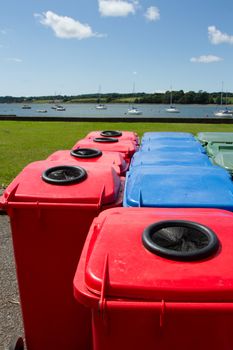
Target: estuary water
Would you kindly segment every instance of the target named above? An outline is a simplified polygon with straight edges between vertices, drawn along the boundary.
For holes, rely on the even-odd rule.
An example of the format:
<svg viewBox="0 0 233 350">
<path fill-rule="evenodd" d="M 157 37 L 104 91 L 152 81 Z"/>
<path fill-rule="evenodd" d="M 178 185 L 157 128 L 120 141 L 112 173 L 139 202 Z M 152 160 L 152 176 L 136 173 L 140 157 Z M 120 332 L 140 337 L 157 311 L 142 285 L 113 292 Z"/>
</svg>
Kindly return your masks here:
<svg viewBox="0 0 233 350">
<path fill-rule="evenodd" d="M 64 111 L 58 111 L 52 108 L 53 104 L 38 104 L 34 103 L 30 104 L 31 109 L 23 109 L 23 104 L 11 103 L 13 104 L 0 104 L 0 115 L 34 116 L 59 117 L 94 117 L 98 118 L 103 117 L 121 117 L 126 115 L 128 108 L 132 106 L 128 104 L 106 104 L 107 109 L 103 110 L 99 110 L 95 108 L 95 104 L 63 104 L 66 110 Z M 220 108 L 215 105 L 176 105 L 180 112 L 181 113 L 169 113 L 165 110 L 170 106 L 161 104 L 139 104 L 141 105 L 134 105 L 143 112 L 139 117 L 151 117 L 158 118 L 175 117 L 184 118 L 201 118 L 214 117 L 214 113 Z"/>
</svg>

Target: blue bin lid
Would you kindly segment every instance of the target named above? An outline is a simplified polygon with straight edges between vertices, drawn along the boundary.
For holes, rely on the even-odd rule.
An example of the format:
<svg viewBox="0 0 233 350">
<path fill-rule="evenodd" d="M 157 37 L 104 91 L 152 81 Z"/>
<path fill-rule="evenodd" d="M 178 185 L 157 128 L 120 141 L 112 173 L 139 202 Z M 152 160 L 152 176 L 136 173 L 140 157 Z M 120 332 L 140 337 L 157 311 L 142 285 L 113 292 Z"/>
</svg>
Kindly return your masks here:
<svg viewBox="0 0 233 350">
<path fill-rule="evenodd" d="M 142 138 L 142 142 L 147 141 L 153 140 L 168 139 L 175 139 L 190 140 L 194 140 L 195 138 L 193 134 L 184 132 L 147 132 L 143 134 Z"/>
<path fill-rule="evenodd" d="M 148 152 L 149 151 L 155 151 L 159 150 L 160 151 L 173 152 L 184 151 L 189 152 L 193 152 L 206 153 L 206 152 L 204 148 L 198 141 L 188 140 L 180 140 L 164 139 L 162 140 L 154 140 L 146 142 L 142 144 L 141 145 L 139 150 Z"/>
<path fill-rule="evenodd" d="M 207 155 L 198 153 L 198 152 L 194 153 L 186 152 L 181 151 L 181 152 L 152 151 L 150 152 L 136 152 L 133 157 L 131 161 L 131 167 L 138 166 L 151 165 L 149 166 L 173 165 L 196 166 L 213 166 Z"/>
<path fill-rule="evenodd" d="M 126 207 L 191 207 L 218 208 L 233 211 L 233 185 L 229 173 L 224 169 L 217 166 L 207 167 L 175 166 L 144 166 L 142 167 L 133 167 L 127 175 L 125 189 L 123 205 Z"/>
</svg>

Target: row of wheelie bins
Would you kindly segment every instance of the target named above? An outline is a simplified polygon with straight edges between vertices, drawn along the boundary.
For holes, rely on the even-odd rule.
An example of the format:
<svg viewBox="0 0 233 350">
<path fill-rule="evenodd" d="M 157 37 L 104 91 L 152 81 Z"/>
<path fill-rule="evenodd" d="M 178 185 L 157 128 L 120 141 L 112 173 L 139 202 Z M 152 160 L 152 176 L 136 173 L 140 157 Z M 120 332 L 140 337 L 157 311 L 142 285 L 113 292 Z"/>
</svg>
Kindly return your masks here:
<svg viewBox="0 0 233 350">
<path fill-rule="evenodd" d="M 189 133 L 144 133 L 139 147 L 139 137 L 133 132 L 103 131 L 91 133 L 75 144 L 71 151 L 57 151 L 45 160 L 33 163 L 27 166 L 6 189 L 0 201 L 10 218 L 26 341 L 28 350 L 71 349 L 95 350 L 140 349 L 152 349 L 167 350 L 171 348 L 188 349 L 232 349 L 233 337 L 231 330 L 233 319 L 233 242 L 232 238 L 233 220 L 233 184 L 229 172 L 213 163 L 206 153 L 205 145 Z"/>
<path fill-rule="evenodd" d="M 82 248 L 89 228 L 94 218 L 105 209 L 122 206 L 125 174 L 129 166 L 131 156 L 136 150 L 138 146 L 138 136 L 132 132 L 110 132 L 111 137 L 102 136 L 100 132 L 96 132 L 93 138 L 89 135 L 75 144 L 71 151 L 64 150 L 53 153 L 45 160 L 37 161 L 26 166 L 7 188 L 0 200 L 2 208 L 6 211 L 10 218 L 20 297 L 27 350 L 61 350 L 87 349 L 91 348 L 91 322 L 90 311 L 76 301 L 73 295 L 73 279 Z"/>
<path fill-rule="evenodd" d="M 102 212 L 93 222 L 84 245 L 74 280 L 75 298 L 92 311 L 92 333 L 94 350 L 141 349 L 157 349 L 161 350 L 176 349 L 231 349 L 233 344 L 231 326 L 233 319 L 233 275 L 232 271 L 233 187 L 231 177 L 227 171 L 213 164 L 202 145 L 191 134 L 177 133 L 144 133 L 139 148 L 132 157 L 126 179 L 123 200 L 123 208 L 115 208 Z"/>
</svg>

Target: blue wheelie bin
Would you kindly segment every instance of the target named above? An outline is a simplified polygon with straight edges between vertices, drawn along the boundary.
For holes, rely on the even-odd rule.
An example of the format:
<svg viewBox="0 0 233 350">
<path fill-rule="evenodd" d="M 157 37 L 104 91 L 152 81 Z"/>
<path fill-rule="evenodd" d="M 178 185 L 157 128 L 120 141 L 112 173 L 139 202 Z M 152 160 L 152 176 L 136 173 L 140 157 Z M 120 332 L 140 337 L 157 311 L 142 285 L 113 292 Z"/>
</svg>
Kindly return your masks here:
<svg viewBox="0 0 233 350">
<path fill-rule="evenodd" d="M 134 156 L 132 157 L 130 167 L 149 165 L 152 166 L 171 165 L 194 166 L 211 166 L 212 164 L 210 160 L 206 154 L 196 152 L 196 153 L 187 152 L 183 151 L 179 152 L 180 151 L 173 152 L 157 151 L 152 151 L 150 152 L 135 152 Z"/>
<path fill-rule="evenodd" d="M 149 142 L 155 140 L 171 139 L 176 140 L 195 140 L 195 138 L 193 134 L 184 132 L 147 132 L 143 134 L 141 141 L 141 143 Z"/>
<path fill-rule="evenodd" d="M 216 166 L 203 167 L 181 166 L 142 166 L 140 167 L 134 167 L 127 173 L 123 202 L 123 206 L 128 207 L 181 207 L 214 208 L 225 209 L 231 211 L 233 210 L 233 183 L 229 174 L 226 170 Z"/>
</svg>

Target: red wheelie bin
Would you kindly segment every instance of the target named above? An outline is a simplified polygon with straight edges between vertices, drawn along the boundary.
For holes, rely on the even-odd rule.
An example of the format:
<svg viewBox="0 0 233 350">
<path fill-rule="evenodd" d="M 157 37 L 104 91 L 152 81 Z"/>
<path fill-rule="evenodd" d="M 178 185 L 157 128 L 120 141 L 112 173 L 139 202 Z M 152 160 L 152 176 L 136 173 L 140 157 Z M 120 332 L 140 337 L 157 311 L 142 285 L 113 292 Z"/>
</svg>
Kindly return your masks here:
<svg viewBox="0 0 233 350">
<path fill-rule="evenodd" d="M 137 133 L 128 131 L 109 130 L 105 130 L 101 131 L 93 131 L 88 134 L 85 138 L 94 139 L 92 138 L 101 137 L 112 137 L 116 138 L 120 140 L 129 140 L 134 141 L 138 146 L 139 144 L 139 137 Z"/>
<path fill-rule="evenodd" d="M 137 145 L 133 141 L 129 140 L 118 140 L 117 138 L 111 137 L 96 137 L 92 139 L 84 139 L 80 140 L 74 145 L 72 149 L 83 148 L 97 148 L 102 151 L 121 152 L 125 160 L 129 163 L 133 155 L 137 149 Z"/>
<path fill-rule="evenodd" d="M 8 187 L 1 198 L 1 205 L 8 214 L 10 218 L 20 296 L 27 349 L 32 350 L 66 350 L 89 349 L 91 336 L 89 310 L 74 302 L 72 281 L 84 241 L 93 218 L 106 208 L 122 205 L 121 190 L 122 180 L 110 166 L 95 167 L 95 165 L 89 163 L 82 167 L 77 166 L 76 160 L 64 163 L 52 161 L 39 161 L 30 164 L 20 173 Z"/>
<path fill-rule="evenodd" d="M 77 161 L 77 165 L 82 166 L 88 163 L 92 163 L 97 166 L 108 165 L 113 167 L 119 175 L 124 176 L 129 167 L 129 163 L 125 161 L 121 153 L 117 152 L 102 151 L 96 148 L 80 148 L 69 151 L 70 150 L 60 150 L 55 152 L 48 157 L 47 160 L 56 161 L 64 161 L 73 159 Z"/>
<path fill-rule="evenodd" d="M 233 318 L 233 241 L 232 237 L 233 227 L 233 213 L 219 209 L 177 208 L 170 209 L 136 208 L 118 208 L 104 211 L 94 221 L 90 229 L 74 279 L 74 292 L 77 299 L 92 310 L 93 350 L 138 350 L 147 349 L 166 350 L 170 349 L 189 350 L 223 349 L 229 350 L 233 349 L 233 334 L 232 330 Z"/>
</svg>

